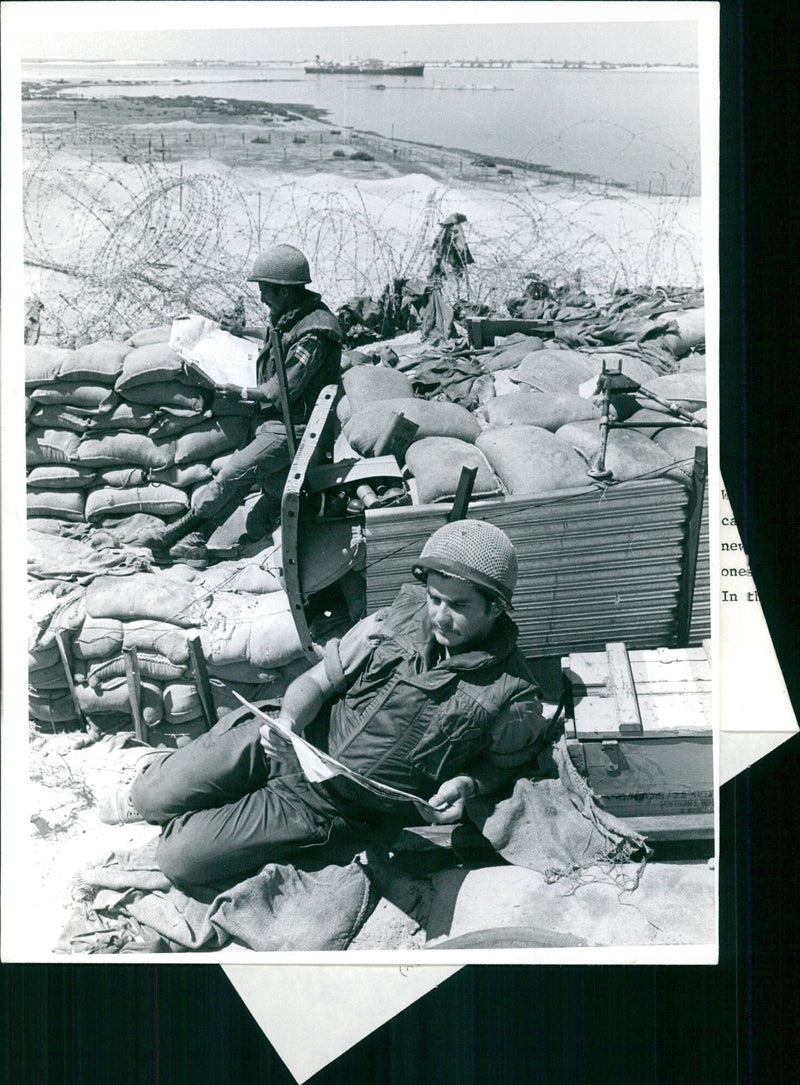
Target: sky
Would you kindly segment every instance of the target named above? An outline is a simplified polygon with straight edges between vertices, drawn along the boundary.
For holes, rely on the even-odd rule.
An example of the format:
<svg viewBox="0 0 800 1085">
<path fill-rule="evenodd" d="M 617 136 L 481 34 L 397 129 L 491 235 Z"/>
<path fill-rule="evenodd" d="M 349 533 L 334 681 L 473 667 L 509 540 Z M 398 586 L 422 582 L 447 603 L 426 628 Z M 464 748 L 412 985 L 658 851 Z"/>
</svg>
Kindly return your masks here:
<svg viewBox="0 0 800 1085">
<path fill-rule="evenodd" d="M 22 58 L 141 60 L 151 59 L 306 60 L 317 55 L 334 60 L 373 56 L 386 60 L 487 59 L 561 59 L 614 62 L 695 63 L 697 59 L 696 25 L 686 18 L 688 4 L 653 5 L 636 3 L 624 5 L 588 4 L 462 3 L 340 3 L 158 4 L 142 0 L 135 4 L 58 3 L 42 4 L 13 2 L 3 7 L 25 8 L 29 26 L 22 38 Z M 638 8 L 645 17 L 656 7 L 684 15 L 683 20 L 600 22 L 596 19 L 616 11 L 618 19 Z M 547 22 L 501 22 L 500 18 L 538 18 L 553 19 Z M 459 18 L 454 25 L 419 25 L 423 21 Z M 57 33 L 39 31 L 42 24 L 53 28 L 56 15 L 61 21 Z M 581 17 L 583 12 L 593 21 L 560 22 L 555 19 Z M 349 22 L 373 22 L 384 19 L 382 26 L 345 25 Z M 124 32 L 112 29 L 111 13 Z M 35 17 L 40 6 L 50 18 Z M 417 16 L 417 25 L 399 25 Z M 484 21 L 469 23 L 463 15 Z M 78 32 L 73 28 L 81 23 L 87 28 Z M 310 25 L 321 21 L 340 25 Z M 104 23 L 109 30 L 96 31 Z"/>
</svg>

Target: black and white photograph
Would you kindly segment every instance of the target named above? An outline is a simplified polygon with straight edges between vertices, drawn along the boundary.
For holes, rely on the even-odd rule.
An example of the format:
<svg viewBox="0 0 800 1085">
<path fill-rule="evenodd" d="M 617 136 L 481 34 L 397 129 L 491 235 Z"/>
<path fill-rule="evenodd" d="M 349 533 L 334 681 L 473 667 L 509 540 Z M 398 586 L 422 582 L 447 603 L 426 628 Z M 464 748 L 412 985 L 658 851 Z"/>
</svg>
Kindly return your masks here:
<svg viewBox="0 0 800 1085">
<path fill-rule="evenodd" d="M 4 101 L 4 140 L 21 114 L 13 171 L 4 148 L 4 198 L 20 202 L 3 254 L 4 778 L 3 960 L 62 962 L 217 962 L 714 964 L 717 958 L 718 628 L 715 545 L 718 496 L 717 68 L 715 19 L 706 4 L 222 4 L 142 5 L 139 23 L 69 3 L 69 26 L 28 18 L 19 33 L 18 102 Z M 723 587 L 746 598 L 746 575 Z"/>
</svg>

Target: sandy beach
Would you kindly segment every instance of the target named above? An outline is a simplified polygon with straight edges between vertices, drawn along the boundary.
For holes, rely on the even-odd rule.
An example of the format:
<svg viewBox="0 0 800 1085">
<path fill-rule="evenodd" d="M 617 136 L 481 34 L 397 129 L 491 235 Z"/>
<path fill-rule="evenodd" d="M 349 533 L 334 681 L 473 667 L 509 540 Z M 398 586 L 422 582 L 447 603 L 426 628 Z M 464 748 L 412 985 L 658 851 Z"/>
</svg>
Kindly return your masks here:
<svg viewBox="0 0 800 1085">
<path fill-rule="evenodd" d="M 239 286 L 256 251 L 278 240 L 289 240 L 310 253 L 317 287 L 335 308 L 355 294 L 378 294 L 392 278 L 426 275 L 438 221 L 456 210 L 467 216 L 467 237 L 475 259 L 468 286 L 468 299 L 502 312 L 506 298 L 520 293 L 526 273 L 577 285 L 602 296 L 619 289 L 663 285 L 694 287 L 701 285 L 700 199 L 646 193 L 531 167 L 525 170 L 474 154 L 391 140 L 329 125 L 313 108 L 196 98 L 105 99 L 29 98 L 23 102 L 28 290 L 44 301 L 43 340 L 80 343 L 161 321 L 188 307 L 213 316 L 242 295 L 254 317 L 253 298 Z"/>
</svg>

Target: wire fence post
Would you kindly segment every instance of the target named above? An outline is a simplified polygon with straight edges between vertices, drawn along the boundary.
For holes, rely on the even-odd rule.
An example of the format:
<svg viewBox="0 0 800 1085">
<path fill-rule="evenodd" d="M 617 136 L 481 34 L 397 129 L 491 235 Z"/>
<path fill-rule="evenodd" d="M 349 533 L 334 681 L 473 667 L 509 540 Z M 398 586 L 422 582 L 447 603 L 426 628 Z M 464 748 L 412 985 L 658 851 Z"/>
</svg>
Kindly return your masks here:
<svg viewBox="0 0 800 1085">
<path fill-rule="evenodd" d="M 183 195 L 183 163 L 181 163 L 179 173 L 179 212 L 182 213 Z"/>
</svg>

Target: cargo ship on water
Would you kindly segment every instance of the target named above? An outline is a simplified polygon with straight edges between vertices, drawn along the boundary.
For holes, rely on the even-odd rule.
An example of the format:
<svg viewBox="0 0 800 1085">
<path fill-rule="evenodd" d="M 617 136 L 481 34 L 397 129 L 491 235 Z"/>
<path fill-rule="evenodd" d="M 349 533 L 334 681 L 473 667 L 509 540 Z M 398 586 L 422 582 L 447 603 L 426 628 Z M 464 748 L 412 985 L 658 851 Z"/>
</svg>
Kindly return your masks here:
<svg viewBox="0 0 800 1085">
<path fill-rule="evenodd" d="M 308 74 L 363 75 L 398 76 L 412 76 L 423 77 L 425 64 L 386 64 L 380 60 L 371 58 L 363 62 L 359 62 L 343 64 L 321 60 L 316 55 L 314 64 L 305 66 L 304 70 Z"/>
</svg>

